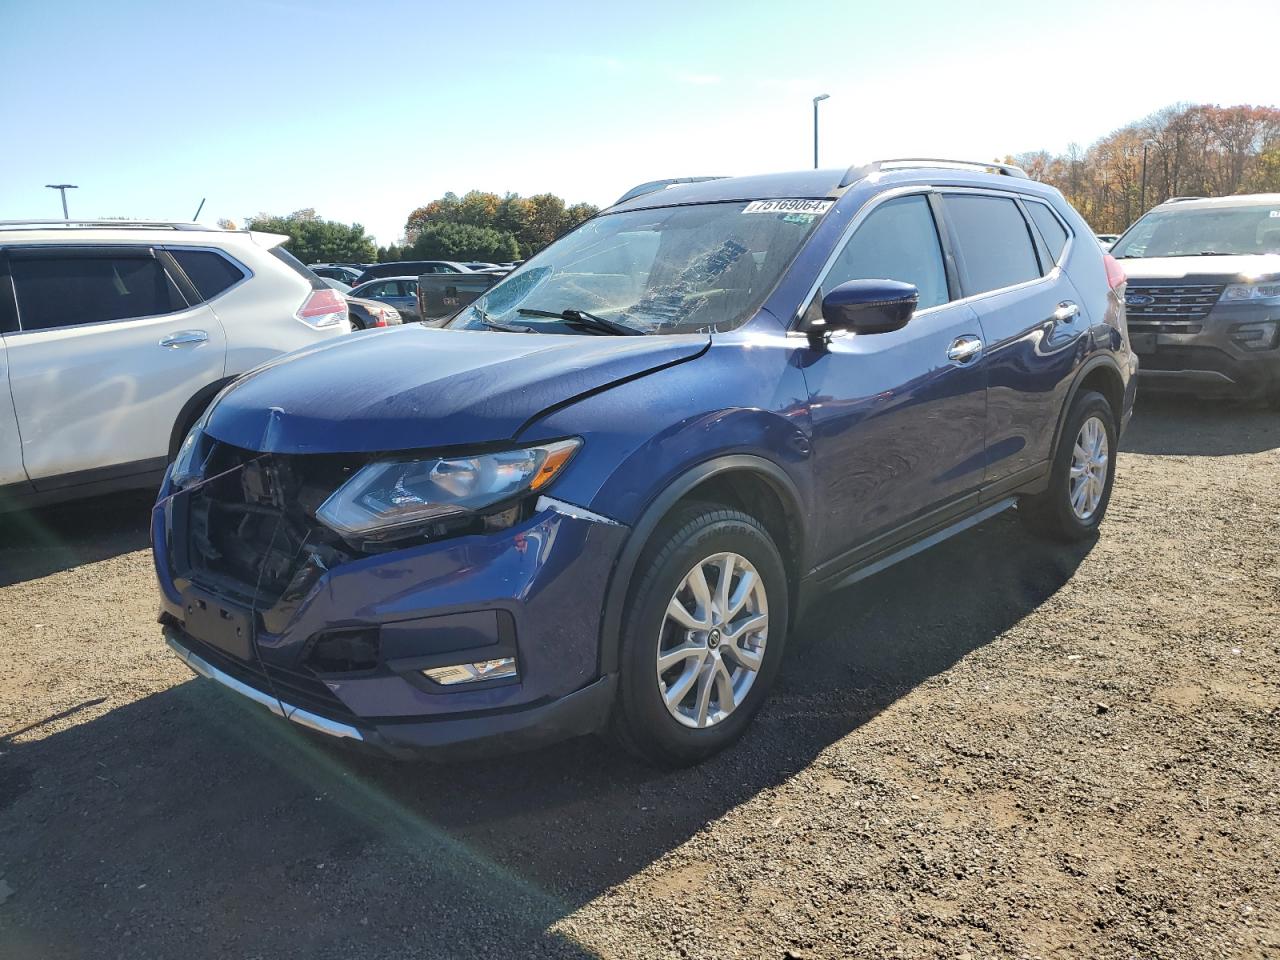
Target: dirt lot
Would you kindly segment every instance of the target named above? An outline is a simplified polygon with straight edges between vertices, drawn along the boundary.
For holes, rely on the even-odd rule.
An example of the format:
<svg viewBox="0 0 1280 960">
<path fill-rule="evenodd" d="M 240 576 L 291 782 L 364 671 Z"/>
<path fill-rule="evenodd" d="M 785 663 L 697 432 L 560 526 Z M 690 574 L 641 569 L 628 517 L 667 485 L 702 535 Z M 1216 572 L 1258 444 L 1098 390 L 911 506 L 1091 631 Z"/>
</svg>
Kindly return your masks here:
<svg viewBox="0 0 1280 960">
<path fill-rule="evenodd" d="M 1280 416 L 1231 407 L 1161 403 L 1142 406 L 1125 441 L 1112 509 L 1098 542 L 1070 549 L 1035 542 L 1007 515 L 829 600 L 800 626 L 779 688 L 742 746 L 696 770 L 654 773 L 590 739 L 530 755 L 461 766 L 393 765 L 333 752 L 190 674 L 159 643 L 146 538 L 148 497 L 122 497 L 0 524 L 0 878 L 0 957 L 33 957 L 753 957 L 1280 957 Z"/>
</svg>

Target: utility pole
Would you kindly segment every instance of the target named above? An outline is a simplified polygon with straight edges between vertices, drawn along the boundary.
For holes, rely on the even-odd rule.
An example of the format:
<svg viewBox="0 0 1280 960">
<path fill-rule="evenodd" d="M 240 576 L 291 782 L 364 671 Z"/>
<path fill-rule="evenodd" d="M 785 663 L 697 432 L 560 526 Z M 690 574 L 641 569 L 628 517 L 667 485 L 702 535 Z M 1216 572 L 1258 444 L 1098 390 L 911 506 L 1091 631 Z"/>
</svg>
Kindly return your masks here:
<svg viewBox="0 0 1280 960">
<path fill-rule="evenodd" d="M 46 184 L 47 188 L 59 190 L 61 197 L 63 213 L 63 220 L 69 220 L 66 197 L 66 191 L 69 189 L 75 189 L 79 186 L 71 184 Z"/>
<path fill-rule="evenodd" d="M 819 143 L 818 106 L 819 102 L 829 98 L 829 94 L 824 94 L 813 97 L 813 131 L 814 169 L 817 169 L 819 165 Z"/>
</svg>

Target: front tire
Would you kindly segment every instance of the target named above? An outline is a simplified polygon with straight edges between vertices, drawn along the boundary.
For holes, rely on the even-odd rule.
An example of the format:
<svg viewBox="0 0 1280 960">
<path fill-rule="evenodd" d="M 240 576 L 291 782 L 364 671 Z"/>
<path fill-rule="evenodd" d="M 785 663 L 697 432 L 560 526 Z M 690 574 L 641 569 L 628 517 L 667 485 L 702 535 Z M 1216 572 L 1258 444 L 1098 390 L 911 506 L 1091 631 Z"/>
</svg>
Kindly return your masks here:
<svg viewBox="0 0 1280 960">
<path fill-rule="evenodd" d="M 1065 421 L 1051 469 L 1048 488 L 1041 494 L 1021 498 L 1018 511 L 1031 531 L 1047 538 L 1066 542 L 1082 540 L 1095 534 L 1105 515 L 1113 486 L 1117 443 L 1116 415 L 1104 395 L 1093 391 L 1082 391 L 1075 399 Z"/>
<path fill-rule="evenodd" d="M 700 502 L 679 510 L 662 527 L 636 567 L 633 590 L 624 613 L 618 697 L 611 720 L 611 733 L 622 746 L 645 761 L 665 766 L 687 766 L 708 758 L 739 739 L 765 699 L 781 663 L 789 615 L 788 583 L 780 553 L 763 524 L 743 512 Z"/>
</svg>

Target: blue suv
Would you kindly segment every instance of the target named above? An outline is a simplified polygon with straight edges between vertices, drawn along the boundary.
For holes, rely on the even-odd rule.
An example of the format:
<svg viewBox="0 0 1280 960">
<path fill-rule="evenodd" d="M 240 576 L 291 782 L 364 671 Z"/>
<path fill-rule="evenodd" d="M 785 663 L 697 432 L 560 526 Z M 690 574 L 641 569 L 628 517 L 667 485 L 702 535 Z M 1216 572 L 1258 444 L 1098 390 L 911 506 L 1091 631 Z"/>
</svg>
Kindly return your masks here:
<svg viewBox="0 0 1280 960">
<path fill-rule="evenodd" d="M 1131 412 L 1137 363 L 1125 332 L 1124 275 L 1057 191 L 1007 166 L 903 159 L 843 170 L 646 183 L 530 260 L 437 330 L 415 326 L 316 345 L 261 367 L 223 391 L 186 439 L 168 474 L 152 519 L 166 641 L 193 668 L 304 727 L 395 753 L 521 746 L 607 729 L 639 756 L 664 764 L 696 763 L 738 738 L 769 692 L 797 615 L 822 593 L 851 583 L 1012 506 L 1035 530 L 1063 540 L 1091 536 L 1108 508 L 1118 437 Z"/>
</svg>

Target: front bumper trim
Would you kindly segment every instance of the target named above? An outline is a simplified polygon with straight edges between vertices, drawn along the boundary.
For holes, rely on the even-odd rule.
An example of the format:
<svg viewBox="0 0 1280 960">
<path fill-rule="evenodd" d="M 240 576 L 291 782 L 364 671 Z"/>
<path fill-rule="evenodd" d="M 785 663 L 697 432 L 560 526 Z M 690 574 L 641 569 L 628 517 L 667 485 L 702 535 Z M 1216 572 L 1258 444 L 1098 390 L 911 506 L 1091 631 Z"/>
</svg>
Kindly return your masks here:
<svg viewBox="0 0 1280 960">
<path fill-rule="evenodd" d="M 214 681 L 268 709 L 271 713 L 318 732 L 341 739 L 365 740 L 363 734 L 356 727 L 329 719 L 283 701 L 265 692 L 246 684 L 216 667 L 182 645 L 172 627 L 166 627 L 164 631 L 166 643 L 194 673 Z"/>
</svg>

